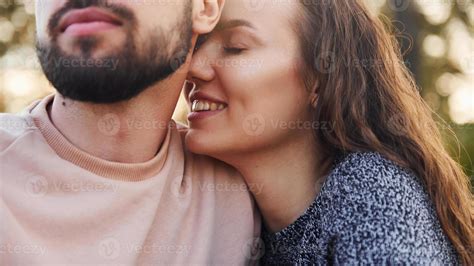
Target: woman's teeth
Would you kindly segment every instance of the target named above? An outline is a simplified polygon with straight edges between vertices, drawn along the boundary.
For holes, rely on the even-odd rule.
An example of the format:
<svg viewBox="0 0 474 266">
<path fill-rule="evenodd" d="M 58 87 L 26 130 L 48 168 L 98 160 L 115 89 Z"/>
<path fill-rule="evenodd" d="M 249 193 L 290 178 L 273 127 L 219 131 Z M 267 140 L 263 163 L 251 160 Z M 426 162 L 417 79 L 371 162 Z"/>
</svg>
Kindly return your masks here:
<svg viewBox="0 0 474 266">
<path fill-rule="evenodd" d="M 207 111 L 211 111 L 222 110 L 226 107 L 224 106 L 226 105 L 217 103 L 200 100 L 195 100 L 192 105 L 191 111 L 194 112 Z"/>
</svg>

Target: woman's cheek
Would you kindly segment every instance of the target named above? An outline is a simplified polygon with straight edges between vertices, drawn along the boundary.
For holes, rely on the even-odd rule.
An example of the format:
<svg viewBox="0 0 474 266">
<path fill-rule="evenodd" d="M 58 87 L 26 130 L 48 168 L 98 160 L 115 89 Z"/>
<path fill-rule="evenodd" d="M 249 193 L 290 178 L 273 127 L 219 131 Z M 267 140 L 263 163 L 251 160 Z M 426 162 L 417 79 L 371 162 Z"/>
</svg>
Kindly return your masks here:
<svg viewBox="0 0 474 266">
<path fill-rule="evenodd" d="M 219 78 L 222 88 L 229 102 L 229 107 L 227 117 L 223 123 L 227 129 L 220 131 L 224 135 L 231 138 L 240 143 L 241 148 L 250 144 L 256 147 L 270 143 L 281 138 L 285 131 L 281 125 L 287 121 L 296 119 L 295 110 L 301 107 L 302 103 L 297 101 L 299 90 L 304 91 L 299 82 L 291 61 L 280 59 L 274 55 L 279 53 L 272 50 L 271 56 L 264 53 L 255 53 L 251 55 L 232 57 L 233 65 L 219 68 L 216 73 Z"/>
</svg>

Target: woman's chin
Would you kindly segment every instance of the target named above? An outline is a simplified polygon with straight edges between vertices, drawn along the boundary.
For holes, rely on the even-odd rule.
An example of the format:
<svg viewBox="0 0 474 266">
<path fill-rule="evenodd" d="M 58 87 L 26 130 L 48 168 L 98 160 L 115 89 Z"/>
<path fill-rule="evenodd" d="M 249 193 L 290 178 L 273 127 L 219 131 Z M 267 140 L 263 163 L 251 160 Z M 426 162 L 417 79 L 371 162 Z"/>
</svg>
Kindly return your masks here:
<svg viewBox="0 0 474 266">
<path fill-rule="evenodd" d="M 228 135 L 223 132 L 220 135 L 219 132 L 214 131 L 208 131 L 201 129 L 196 129 L 190 128 L 187 133 L 185 139 L 185 144 L 187 149 L 191 152 L 195 154 L 204 155 L 215 158 L 219 160 L 226 161 L 230 154 L 234 154 L 235 151 L 238 151 L 241 143 L 233 141 L 240 138 L 236 135 L 232 134 Z"/>
<path fill-rule="evenodd" d="M 211 137 L 209 133 L 202 132 L 202 130 L 201 130 L 190 128 L 187 133 L 185 139 L 185 144 L 188 150 L 195 154 L 210 155 L 210 148 L 214 146 L 216 143 L 212 141 L 211 142 Z"/>
</svg>

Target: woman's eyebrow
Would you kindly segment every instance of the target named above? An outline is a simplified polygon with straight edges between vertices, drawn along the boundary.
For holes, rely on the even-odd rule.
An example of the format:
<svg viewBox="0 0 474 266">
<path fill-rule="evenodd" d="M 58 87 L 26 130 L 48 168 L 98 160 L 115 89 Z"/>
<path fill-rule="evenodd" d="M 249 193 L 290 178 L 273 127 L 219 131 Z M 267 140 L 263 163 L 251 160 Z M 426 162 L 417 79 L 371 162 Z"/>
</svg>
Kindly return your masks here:
<svg viewBox="0 0 474 266">
<path fill-rule="evenodd" d="M 228 29 L 242 26 L 244 27 L 248 27 L 252 29 L 256 29 L 254 25 L 250 22 L 246 20 L 238 19 L 234 19 L 232 20 L 224 21 L 218 24 L 216 28 L 217 31 L 225 30 Z"/>
<path fill-rule="evenodd" d="M 216 34 L 218 32 L 225 32 L 229 31 L 234 28 L 241 27 L 245 27 L 251 30 L 247 31 L 249 32 L 248 36 L 252 39 L 258 44 L 262 45 L 265 44 L 265 39 L 262 39 L 262 37 L 257 35 L 256 33 L 257 27 L 249 21 L 240 19 L 233 19 L 231 20 L 221 21 L 218 25 L 215 30 Z"/>
</svg>

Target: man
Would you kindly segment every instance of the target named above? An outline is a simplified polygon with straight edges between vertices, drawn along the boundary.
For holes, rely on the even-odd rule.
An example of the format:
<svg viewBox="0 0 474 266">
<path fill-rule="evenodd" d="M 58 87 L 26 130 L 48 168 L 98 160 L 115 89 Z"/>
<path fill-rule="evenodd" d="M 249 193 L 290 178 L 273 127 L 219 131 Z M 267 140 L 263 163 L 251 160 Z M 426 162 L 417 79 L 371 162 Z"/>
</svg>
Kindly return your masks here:
<svg viewBox="0 0 474 266">
<path fill-rule="evenodd" d="M 169 0 L 165 1 L 97 0 L 37 0 L 37 44 L 39 58 L 44 72 L 58 93 L 33 104 L 20 115 L 0 115 L 0 265 L 55 265 L 76 264 L 80 265 L 117 264 L 125 265 L 188 264 L 244 264 L 249 262 L 249 252 L 259 227 L 252 200 L 240 175 L 228 166 L 205 157 L 190 154 L 183 147 L 184 129 L 178 130 L 171 118 L 187 73 L 192 49 L 199 35 L 210 32 L 219 20 L 224 0 Z"/>
</svg>

